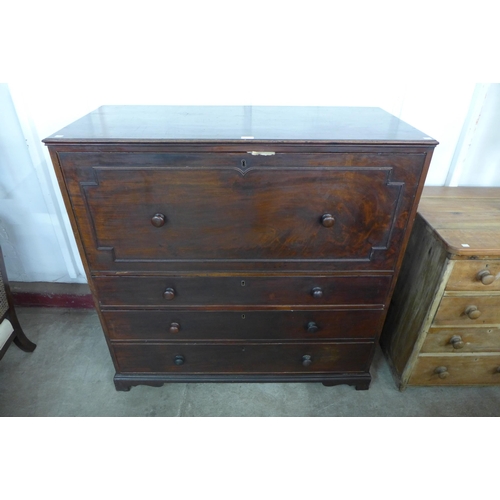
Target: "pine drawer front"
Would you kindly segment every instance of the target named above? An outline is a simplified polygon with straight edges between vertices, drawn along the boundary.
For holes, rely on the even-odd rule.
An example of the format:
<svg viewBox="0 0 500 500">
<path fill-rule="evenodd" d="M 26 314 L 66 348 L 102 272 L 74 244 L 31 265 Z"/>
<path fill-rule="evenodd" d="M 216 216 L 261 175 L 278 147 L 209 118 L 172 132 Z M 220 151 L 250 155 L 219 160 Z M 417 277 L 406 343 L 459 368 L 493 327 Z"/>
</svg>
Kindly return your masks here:
<svg viewBox="0 0 500 500">
<path fill-rule="evenodd" d="M 66 176 L 77 221 L 84 240 L 89 263 L 93 270 L 119 270 L 152 271 L 183 269 L 244 268 L 333 269 L 394 269 L 416 187 L 415 179 L 422 166 L 423 155 L 380 155 L 326 154 L 320 155 L 290 154 L 254 157 L 250 155 L 218 154 L 206 155 L 134 154 L 121 155 L 114 163 L 115 155 L 72 153 L 60 153 L 59 158 Z"/>
<path fill-rule="evenodd" d="M 496 385 L 500 384 L 500 354 L 494 355 L 483 355 L 471 354 L 467 355 L 456 356 L 452 355 L 448 356 L 419 356 L 415 367 L 409 381 L 409 385 Z"/>
<path fill-rule="evenodd" d="M 472 326 L 495 325 L 500 324 L 500 296 L 485 296 L 472 295 L 468 296 L 452 297 L 447 296 L 443 297 L 441 303 L 434 319 L 433 326 L 451 326 L 455 325 Z"/>
<path fill-rule="evenodd" d="M 293 373 L 301 374 L 314 373 L 362 373 L 368 369 L 374 346 L 372 342 L 368 343 L 291 344 L 269 343 L 265 344 L 150 344 L 113 344 L 112 348 L 115 354 L 119 368 L 122 373 L 162 373 L 166 372 L 181 373 Z"/>
<path fill-rule="evenodd" d="M 94 281 L 100 302 L 103 307 L 143 307 L 219 306 L 252 306 L 276 308 L 280 306 L 322 307 L 334 305 L 384 305 L 391 281 L 391 276 L 295 277 L 259 277 L 253 276 L 209 277 L 167 276 L 165 277 L 96 277 Z"/>
<path fill-rule="evenodd" d="M 473 260 L 469 261 L 455 261 L 452 272 L 446 286 L 446 291 L 480 292 L 489 293 L 493 291 L 500 292 L 500 260 Z"/>
<path fill-rule="evenodd" d="M 383 311 L 379 310 L 299 311 L 178 311 L 112 311 L 104 310 L 102 314 L 107 326 L 109 338 L 114 341 L 144 341 L 159 340 L 173 342 L 212 340 L 266 340 L 315 341 L 339 339 L 374 340 L 383 320 Z"/>
<path fill-rule="evenodd" d="M 430 328 L 421 349 L 421 353 L 454 353 L 458 355 L 469 352 L 500 352 L 500 326 L 488 327 L 472 327 L 466 328 Z"/>
</svg>

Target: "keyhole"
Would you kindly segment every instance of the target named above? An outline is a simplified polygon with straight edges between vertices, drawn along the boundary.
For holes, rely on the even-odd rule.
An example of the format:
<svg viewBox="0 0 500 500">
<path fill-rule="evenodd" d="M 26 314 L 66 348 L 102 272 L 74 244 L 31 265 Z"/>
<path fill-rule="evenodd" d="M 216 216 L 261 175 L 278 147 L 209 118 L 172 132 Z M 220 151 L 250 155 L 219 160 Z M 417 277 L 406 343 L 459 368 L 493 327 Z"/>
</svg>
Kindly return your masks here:
<svg viewBox="0 0 500 500">
<path fill-rule="evenodd" d="M 244 169 L 246 166 L 246 160 L 241 160 L 241 165 Z"/>
<path fill-rule="evenodd" d="M 243 319 L 245 319 L 245 314 L 242 314 L 241 317 Z"/>
<path fill-rule="evenodd" d="M 241 285 L 243 288 L 246 284 L 244 280 L 241 281 Z"/>
</svg>

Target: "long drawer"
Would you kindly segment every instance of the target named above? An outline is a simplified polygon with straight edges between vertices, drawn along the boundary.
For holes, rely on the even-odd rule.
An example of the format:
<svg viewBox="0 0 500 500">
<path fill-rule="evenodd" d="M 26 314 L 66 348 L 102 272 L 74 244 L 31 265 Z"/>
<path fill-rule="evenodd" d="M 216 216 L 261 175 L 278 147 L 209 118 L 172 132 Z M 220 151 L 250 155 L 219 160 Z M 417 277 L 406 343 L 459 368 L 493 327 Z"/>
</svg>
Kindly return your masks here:
<svg viewBox="0 0 500 500">
<path fill-rule="evenodd" d="M 181 311 L 176 310 L 158 311 L 139 311 L 135 310 L 119 311 L 106 310 L 101 313 L 107 326 L 108 335 L 111 340 L 138 341 L 163 340 L 171 342 L 205 340 L 299 340 L 303 341 L 337 339 L 374 339 L 380 329 L 383 318 L 383 310 L 293 311 Z"/>
<path fill-rule="evenodd" d="M 193 344 L 113 343 L 112 348 L 121 373 L 162 373 L 166 372 L 181 373 L 309 373 L 316 372 L 339 373 L 362 373 L 368 370 L 374 347 L 374 342 L 360 343 L 285 344 L 277 343 L 255 344 L 205 344 L 201 343 Z"/>
<path fill-rule="evenodd" d="M 472 355 L 450 356 L 419 356 L 415 367 L 409 381 L 409 385 L 491 385 L 500 384 L 500 355 Z"/>
<path fill-rule="evenodd" d="M 283 306 L 293 305 L 309 307 L 331 305 L 383 305 L 390 286 L 392 276 L 294 277 L 274 277 L 236 276 L 214 277 L 210 276 L 116 277 L 101 276 L 94 279 L 101 306 L 141 307 L 164 307 L 224 305 Z"/>
</svg>

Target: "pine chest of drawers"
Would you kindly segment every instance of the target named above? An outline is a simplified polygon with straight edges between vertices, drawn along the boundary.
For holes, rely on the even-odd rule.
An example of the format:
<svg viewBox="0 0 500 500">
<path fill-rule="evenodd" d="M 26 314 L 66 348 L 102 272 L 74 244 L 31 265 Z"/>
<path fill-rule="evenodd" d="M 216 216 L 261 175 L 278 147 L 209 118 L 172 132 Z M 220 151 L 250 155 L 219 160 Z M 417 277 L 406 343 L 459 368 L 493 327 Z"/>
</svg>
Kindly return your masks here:
<svg viewBox="0 0 500 500">
<path fill-rule="evenodd" d="M 418 213 L 381 339 L 381 343 L 391 364 L 400 389 L 404 389 L 407 385 L 500 385 L 500 188 L 425 187 Z"/>
<path fill-rule="evenodd" d="M 347 383 L 366 390 L 370 382 L 370 366 L 436 141 L 378 108 L 104 106 L 46 139 L 115 368 L 115 387 L 122 391 L 139 384 L 157 385 L 178 381 L 224 381 L 229 382 L 316 381 L 331 385 Z"/>
</svg>

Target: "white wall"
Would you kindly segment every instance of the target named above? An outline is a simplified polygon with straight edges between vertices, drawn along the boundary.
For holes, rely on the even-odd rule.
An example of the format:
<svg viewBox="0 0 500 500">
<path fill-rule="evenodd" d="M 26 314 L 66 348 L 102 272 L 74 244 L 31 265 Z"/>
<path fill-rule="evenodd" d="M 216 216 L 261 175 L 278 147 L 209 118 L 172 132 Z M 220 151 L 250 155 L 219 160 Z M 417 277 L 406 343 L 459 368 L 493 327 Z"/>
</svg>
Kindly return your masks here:
<svg viewBox="0 0 500 500">
<path fill-rule="evenodd" d="M 457 185 L 476 186 L 500 186 L 500 83 L 489 85 L 484 94 L 484 100 L 474 120 L 472 133 L 469 141 L 464 144 L 463 164 L 457 166 Z"/>
<path fill-rule="evenodd" d="M 464 44 L 460 29 L 440 47 L 449 12 L 433 3 L 430 11 L 422 1 L 409 14 L 401 9 L 401 2 L 353 2 L 351 6 L 338 7 L 339 3 L 311 0 L 306 3 L 255 1 L 244 4 L 218 1 L 152 2 L 130 2 L 88 1 L 72 8 L 72 2 L 29 2 L 17 0 L 6 5 L 2 17 L 8 20 L 0 34 L 3 38 L 0 81 L 7 80 L 20 123 L 9 115 L 18 133 L 15 146 L 23 167 L 2 166 L 2 183 L 10 192 L 17 191 L 15 204 L 0 208 L 0 216 L 9 232 L 17 235 L 6 262 L 12 280 L 85 281 L 83 271 L 45 147 L 39 141 L 77 118 L 103 104 L 214 104 L 379 106 L 439 141 L 426 184 L 443 185 L 447 178 L 475 88 L 475 83 L 454 72 L 471 52 L 472 43 Z M 454 11 L 454 27 L 473 21 L 474 12 Z M 19 183 L 20 169 L 37 172 L 27 182 Z M 489 61 L 484 50 L 473 54 L 473 64 Z M 486 34 L 491 19 L 481 19 Z M 22 231 L 21 216 L 29 221 Z M 463 52 L 450 53 L 449 45 Z M 35 223 L 35 213 L 43 223 Z M 9 138 L 9 149 L 15 148 Z"/>
<path fill-rule="evenodd" d="M 8 89 L 7 84 L 0 84 L 0 237 L 0 244 L 4 255 L 9 278 L 13 281 L 71 281 L 78 278 L 74 272 L 71 278 L 62 252 L 57 233 L 61 233 L 58 221 L 53 216 L 53 192 L 47 192 L 47 184 L 43 177 L 45 172 L 35 168 Z"/>
</svg>

